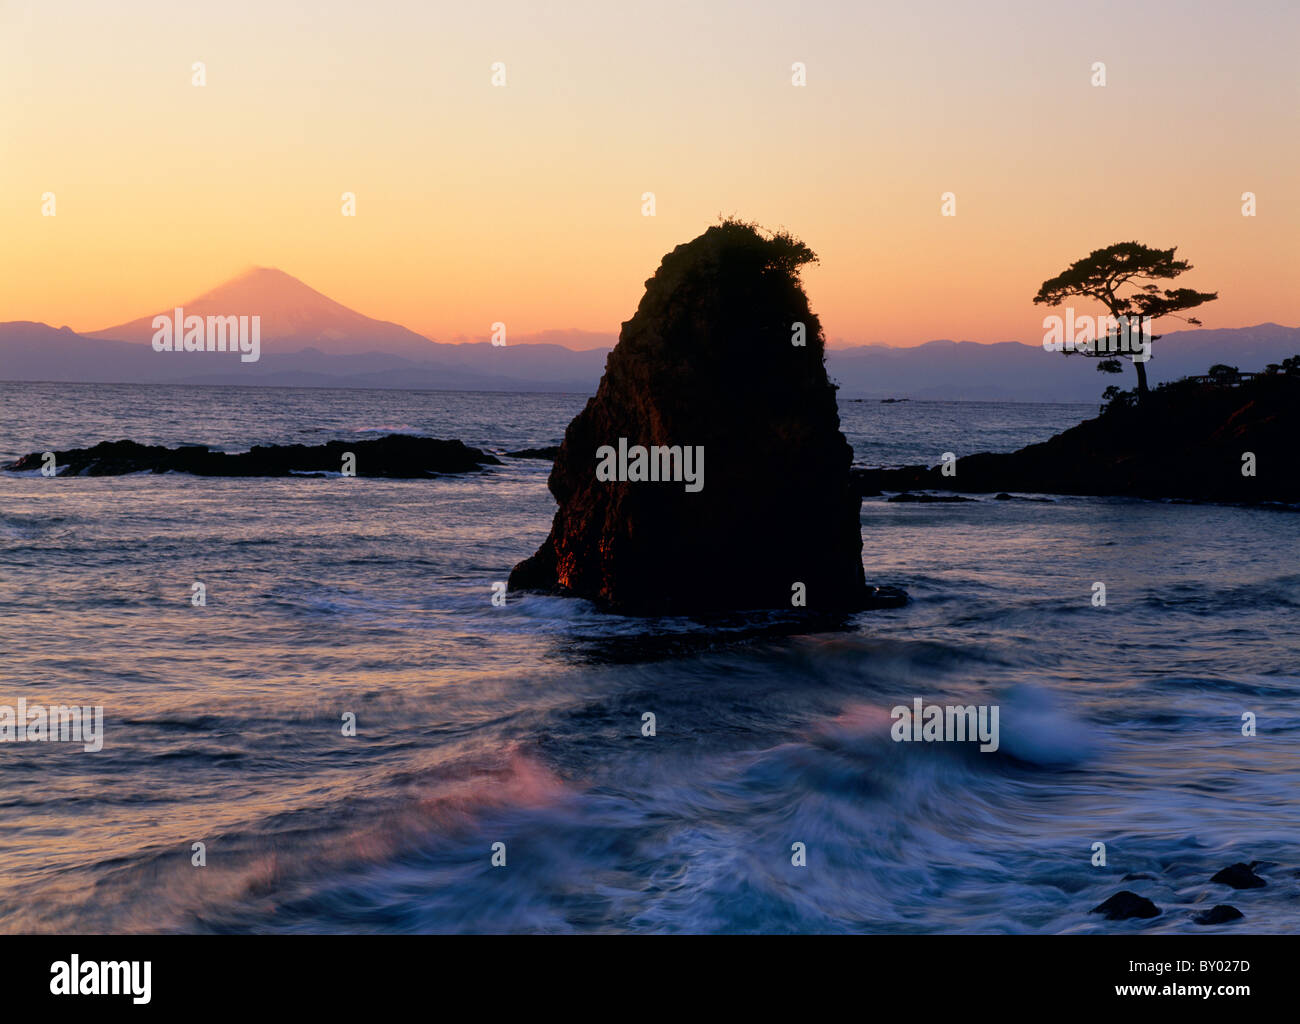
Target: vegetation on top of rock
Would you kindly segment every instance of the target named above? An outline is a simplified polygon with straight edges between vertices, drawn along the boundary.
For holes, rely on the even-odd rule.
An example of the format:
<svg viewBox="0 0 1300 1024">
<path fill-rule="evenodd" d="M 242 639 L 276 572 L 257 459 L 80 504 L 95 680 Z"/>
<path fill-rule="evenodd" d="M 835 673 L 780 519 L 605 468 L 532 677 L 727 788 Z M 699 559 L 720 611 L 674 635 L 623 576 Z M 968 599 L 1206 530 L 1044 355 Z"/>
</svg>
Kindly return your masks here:
<svg viewBox="0 0 1300 1024">
<path fill-rule="evenodd" d="M 861 490 L 900 491 L 935 490 L 975 493 L 1020 492 L 1133 497 L 1244 503 L 1300 503 L 1300 453 L 1295 442 L 1300 435 L 1300 374 L 1266 373 L 1243 379 L 1239 386 L 1215 386 L 1192 378 L 1152 390 L 1145 403 L 1112 399 L 1101 414 L 1045 441 L 1010 453 L 980 453 L 958 457 L 954 475 L 945 476 L 937 466 L 866 470 L 857 473 Z"/>
<path fill-rule="evenodd" d="M 1102 304 L 1117 321 L 1129 321 L 1131 317 L 1154 322 L 1166 316 L 1173 316 L 1195 326 L 1201 325 L 1197 318 L 1178 316 L 1182 312 L 1218 298 L 1217 293 L 1201 292 L 1186 288 L 1160 290 L 1155 281 L 1170 280 L 1193 268 L 1189 262 L 1175 258 L 1176 248 L 1157 249 L 1132 241 L 1108 246 L 1072 263 L 1065 271 L 1042 284 L 1033 302 L 1054 307 L 1071 298 L 1089 299 Z M 1137 374 L 1139 396 L 1144 398 L 1148 391 L 1145 361 L 1132 358 Z M 1112 357 L 1101 359 L 1097 367 L 1100 372 L 1122 373 L 1122 360 Z M 1146 281 L 1126 295 L 1120 290 L 1132 283 Z M 1158 340 L 1159 335 L 1152 335 L 1150 341 Z"/>
<path fill-rule="evenodd" d="M 1211 387 L 1237 387 L 1262 377 L 1282 376 L 1300 379 L 1300 354 L 1269 365 L 1262 371 L 1251 373 L 1242 372 L 1238 367 L 1225 364 L 1215 364 L 1202 376 L 1186 377 L 1158 385 L 1155 392 L 1180 392 L 1189 394 Z M 1101 413 L 1133 407 L 1139 402 L 1139 394 L 1133 390 L 1124 390 L 1112 385 L 1103 391 Z"/>
</svg>

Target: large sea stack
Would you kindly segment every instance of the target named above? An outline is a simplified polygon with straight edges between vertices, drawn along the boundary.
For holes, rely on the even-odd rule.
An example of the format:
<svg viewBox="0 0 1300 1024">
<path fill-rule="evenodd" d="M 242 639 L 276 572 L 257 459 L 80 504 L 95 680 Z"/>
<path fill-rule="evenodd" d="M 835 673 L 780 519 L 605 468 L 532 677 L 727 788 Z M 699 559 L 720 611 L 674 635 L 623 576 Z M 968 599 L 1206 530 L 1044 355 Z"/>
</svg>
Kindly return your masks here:
<svg viewBox="0 0 1300 1024">
<path fill-rule="evenodd" d="M 509 589 L 557 592 L 591 599 L 606 610 L 631 614 L 685 614 L 792 606 L 792 597 L 803 588 L 809 610 L 842 610 L 899 598 L 865 587 L 861 560 L 860 499 L 849 474 L 853 451 L 840 430 L 834 389 L 825 372 L 823 333 L 799 281 L 799 267 L 817 258 L 803 243 L 783 233 L 769 237 L 747 224 L 728 220 L 666 255 L 610 356 L 596 394 L 568 427 L 548 483 L 559 506 L 549 536 L 537 553 L 514 568 Z M 640 480 L 631 460 L 617 460 L 632 479 L 598 480 L 597 467 L 621 448 L 628 453 L 645 446 L 661 480 Z M 703 488 L 693 491 L 682 480 L 663 480 L 677 452 L 703 452 Z"/>
</svg>

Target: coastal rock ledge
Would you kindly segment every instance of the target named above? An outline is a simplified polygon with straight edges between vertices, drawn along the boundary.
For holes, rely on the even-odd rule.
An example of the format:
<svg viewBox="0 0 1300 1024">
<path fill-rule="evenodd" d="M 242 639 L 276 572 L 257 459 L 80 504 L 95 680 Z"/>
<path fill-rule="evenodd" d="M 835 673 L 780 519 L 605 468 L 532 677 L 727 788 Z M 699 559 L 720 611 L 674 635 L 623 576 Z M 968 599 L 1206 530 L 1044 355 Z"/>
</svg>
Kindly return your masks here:
<svg viewBox="0 0 1300 1024">
<path fill-rule="evenodd" d="M 906 601 L 900 590 L 866 587 L 861 559 L 860 498 L 849 474 L 853 451 L 840 430 L 834 390 L 824 367 L 824 334 L 799 281 L 799 267 L 817 258 L 803 243 L 782 232 L 768 237 L 749 224 L 728 220 L 666 255 L 610 355 L 596 394 L 568 427 L 548 481 L 559 506 L 549 536 L 535 555 L 516 566 L 509 579 L 510 590 L 538 590 L 588 598 L 606 610 L 629 614 L 683 614 L 803 607 L 816 611 L 839 611 Z M 636 448 L 654 449 L 645 480 L 634 464 Z"/>
<path fill-rule="evenodd" d="M 355 476 L 418 479 L 473 472 L 501 462 L 492 455 L 454 440 L 445 440 L 407 435 L 390 434 L 380 438 L 347 441 L 335 440 L 319 445 L 258 445 L 243 453 L 224 453 L 199 444 L 170 448 L 127 440 L 101 442 L 91 447 L 63 450 L 48 453 L 34 452 L 0 468 L 10 472 L 30 472 L 42 470 L 51 454 L 56 476 L 113 476 L 134 473 L 179 473 L 213 477 L 277 477 L 339 473 L 347 455 L 353 457 Z"/>
</svg>

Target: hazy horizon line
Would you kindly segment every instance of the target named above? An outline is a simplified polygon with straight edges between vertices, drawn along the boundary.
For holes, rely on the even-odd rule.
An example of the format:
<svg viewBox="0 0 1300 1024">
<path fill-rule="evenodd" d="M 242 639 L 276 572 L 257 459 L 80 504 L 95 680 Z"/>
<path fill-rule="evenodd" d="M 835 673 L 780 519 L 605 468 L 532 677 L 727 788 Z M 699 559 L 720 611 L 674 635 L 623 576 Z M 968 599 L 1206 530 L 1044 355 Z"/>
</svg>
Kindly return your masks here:
<svg viewBox="0 0 1300 1024">
<path fill-rule="evenodd" d="M 910 343 L 871 341 L 853 342 L 835 339 L 826 343 L 826 351 L 843 351 L 861 348 L 914 349 L 937 343 L 966 344 L 990 347 L 1006 344 L 1014 344 L 1037 349 L 1040 344 L 1012 338 L 996 341 L 982 341 L 945 337 Z M 599 334 L 604 333 L 577 328 L 551 328 L 542 331 L 526 333 L 523 337 L 530 340 L 513 341 L 502 347 L 553 347 L 576 353 L 611 350 L 619 339 L 618 333 L 610 334 L 611 342 L 579 347 L 556 341 L 542 340 L 548 334 Z M 0 327 L 16 324 L 31 324 L 59 331 L 66 330 L 89 340 L 113 341 L 143 345 L 148 342 L 126 338 L 96 338 L 92 336 L 111 329 L 80 330 L 68 324 L 55 325 L 46 321 L 16 319 L 0 321 Z M 1261 321 L 1256 323 L 1214 327 L 1188 326 L 1165 329 L 1162 336 L 1178 333 L 1202 333 L 1221 330 L 1249 330 L 1259 328 L 1275 327 L 1285 330 L 1300 330 L 1300 325 L 1281 324 L 1274 321 Z M 367 318 L 404 328 L 433 345 L 454 346 L 491 345 L 490 335 L 467 338 L 463 336 L 442 340 L 407 327 L 396 321 Z M 305 345 L 300 351 L 310 350 L 312 345 Z"/>
<path fill-rule="evenodd" d="M 170 304 L 157 311 L 104 327 L 81 330 L 66 323 L 54 329 L 67 330 L 92 340 L 115 340 L 135 344 L 144 343 L 139 339 L 124 337 L 93 337 L 120 328 L 124 328 L 174 309 L 201 302 L 224 289 L 236 287 L 259 275 L 272 275 L 285 281 L 284 287 L 306 290 L 324 302 L 376 324 L 395 326 L 434 345 L 471 345 L 492 344 L 492 334 L 468 335 L 461 333 L 442 339 L 393 319 L 371 316 L 343 303 L 291 273 L 277 266 L 244 261 L 236 272 L 184 302 Z M 617 344 L 621 331 L 602 331 L 571 326 L 522 332 L 518 341 L 508 341 L 505 347 L 551 346 L 575 353 L 608 351 Z M 1011 338 L 989 341 L 936 337 L 910 342 L 870 341 L 848 341 L 841 336 L 826 341 L 826 351 L 842 351 L 860 348 L 913 349 L 936 343 L 970 344 L 988 347 L 1004 344 L 1017 344 L 1036 349 L 1040 343 Z M 1164 335 L 1189 331 L 1224 330 L 1243 330 L 1273 326 L 1288 330 L 1300 328 L 1269 320 L 1232 327 L 1176 326 L 1164 329 Z M 31 323 L 54 327 L 50 322 L 38 320 L 9 320 L 0 323 Z M 583 338 L 593 339 L 591 343 L 581 344 Z"/>
</svg>

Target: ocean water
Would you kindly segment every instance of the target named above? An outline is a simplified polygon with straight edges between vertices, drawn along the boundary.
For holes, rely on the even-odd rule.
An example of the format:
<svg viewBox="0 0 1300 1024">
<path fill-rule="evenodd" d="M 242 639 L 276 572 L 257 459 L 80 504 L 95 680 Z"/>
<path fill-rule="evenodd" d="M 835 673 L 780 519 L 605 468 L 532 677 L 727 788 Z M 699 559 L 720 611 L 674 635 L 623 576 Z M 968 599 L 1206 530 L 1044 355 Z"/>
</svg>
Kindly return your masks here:
<svg viewBox="0 0 1300 1024">
<path fill-rule="evenodd" d="M 972 932 L 1192 931 L 1193 912 L 1231 902 L 1247 919 L 1218 930 L 1300 931 L 1300 516 L 1282 511 L 1087 498 L 924 505 L 863 501 L 867 579 L 908 589 L 908 607 L 850 616 L 839 629 L 805 635 L 778 614 L 710 629 L 689 620 L 611 618 L 578 600 L 518 595 L 493 608 L 490 588 L 544 539 L 553 513 L 545 462 L 508 459 L 483 474 L 429 481 L 317 478 L 246 480 L 144 475 L 89 479 L 0 474 L 0 704 L 102 704 L 106 738 L 98 753 L 67 743 L 0 744 L 0 929 L 9 931 Z M 0 384 L 0 458 L 118 438 L 243 449 L 254 443 L 327 441 L 398 431 L 457 438 L 498 451 L 556 443 L 584 396 Z M 842 402 L 842 424 L 861 464 L 935 463 L 943 451 L 1014 450 L 1093 414 L 1090 406 Z M 1001 749 L 890 740 L 890 708 L 914 700 L 999 706 Z M 1109 923 L 1087 911 L 1121 888 L 1148 895 L 1164 912 L 1152 921 Z M 1232 861 L 1259 861 L 1266 888 L 1233 893 L 1208 878 Z M 193 582 L 207 586 L 206 607 L 190 605 Z M 1242 736 L 1242 713 L 1257 715 L 1257 736 Z M 805 843 L 807 866 L 792 865 L 792 844 Z M 1094 582 L 1106 583 L 1106 607 L 1092 605 Z M 641 735 L 644 713 L 655 714 L 656 736 Z M 196 842 L 205 843 L 206 867 L 191 865 Z"/>
</svg>

